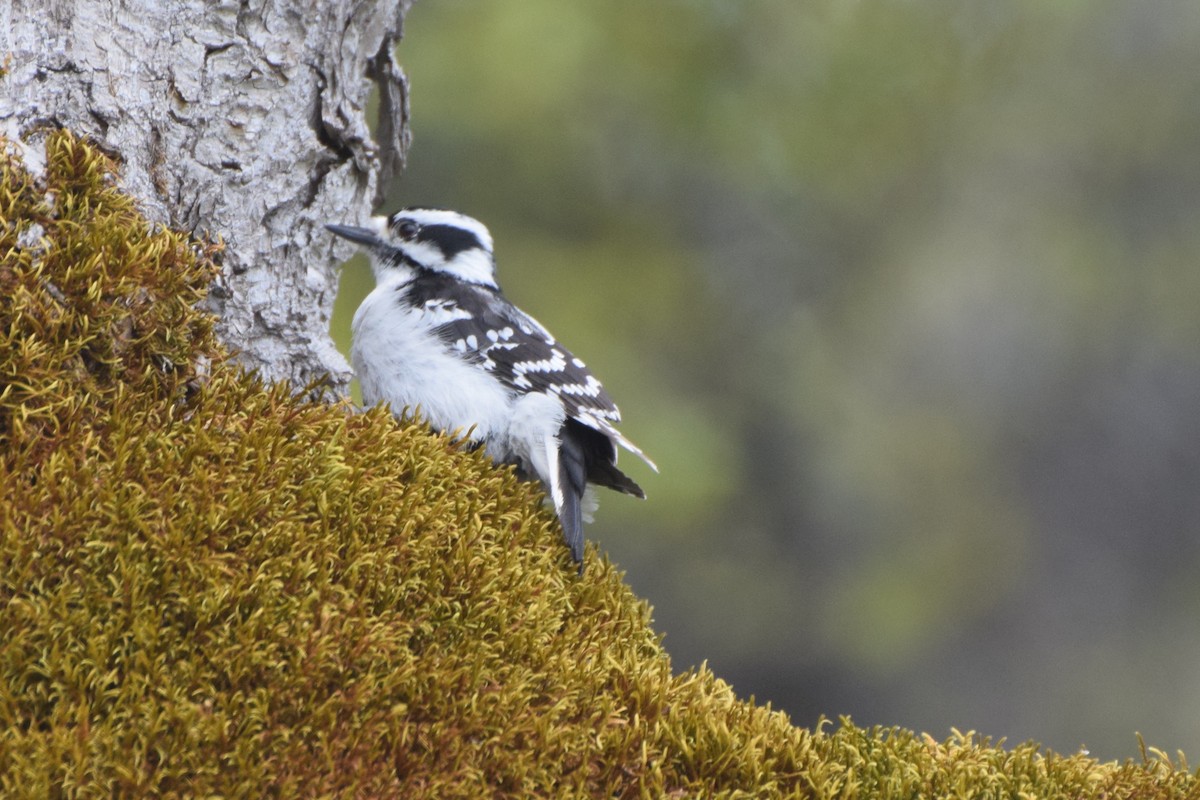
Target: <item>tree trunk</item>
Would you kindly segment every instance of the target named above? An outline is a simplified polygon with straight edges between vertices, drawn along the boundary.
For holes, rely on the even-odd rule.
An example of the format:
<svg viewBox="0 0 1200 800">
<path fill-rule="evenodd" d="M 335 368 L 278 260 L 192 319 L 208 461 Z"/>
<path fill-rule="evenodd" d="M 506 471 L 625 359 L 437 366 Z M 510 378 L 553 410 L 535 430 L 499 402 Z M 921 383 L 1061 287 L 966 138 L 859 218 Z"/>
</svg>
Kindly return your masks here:
<svg viewBox="0 0 1200 800">
<path fill-rule="evenodd" d="M 410 0 L 339 0 L 302 4 L 273 0 L 216 3 L 211 0 L 0 0 L 0 134 L 26 142 L 25 161 L 37 167 L 39 130 L 60 126 L 88 136 L 121 162 L 125 189 L 139 198 L 149 219 L 201 235 L 224 238 L 223 273 L 209 297 L 224 342 L 266 377 L 306 383 L 328 373 L 335 389 L 345 389 L 349 368 L 328 337 L 328 322 L 336 289 L 336 265 L 351 249 L 323 230 L 324 222 L 362 222 L 376 202 L 376 189 L 401 167 L 408 140 L 406 80 L 392 56 Z M 372 141 L 365 115 L 370 78 L 380 86 L 380 144 Z"/>
</svg>

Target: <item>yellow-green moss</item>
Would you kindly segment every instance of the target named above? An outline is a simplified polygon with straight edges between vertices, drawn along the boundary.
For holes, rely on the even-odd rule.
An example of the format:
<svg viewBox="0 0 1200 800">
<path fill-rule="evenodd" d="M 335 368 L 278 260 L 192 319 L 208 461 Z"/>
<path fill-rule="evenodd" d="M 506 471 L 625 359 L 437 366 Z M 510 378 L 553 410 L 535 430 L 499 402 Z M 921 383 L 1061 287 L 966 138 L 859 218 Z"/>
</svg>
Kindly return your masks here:
<svg viewBox="0 0 1200 800">
<path fill-rule="evenodd" d="M 1159 754 L 1121 765 L 1039 752 L 1032 744 L 1005 749 L 967 735 L 940 742 L 899 729 L 794 728 L 783 715 L 738 699 L 705 668 L 674 676 L 643 604 L 595 554 L 580 580 L 534 490 L 475 455 L 378 410 L 364 414 L 298 400 L 286 387 L 266 387 L 228 365 L 212 336 L 211 320 L 193 308 L 212 274 L 211 250 L 170 231 L 152 231 L 115 186 L 111 162 L 65 132 L 47 136 L 48 170 L 39 183 L 7 156 L 0 185 L 0 734 L 0 795 L 36 797 L 483 797 L 1185 797 L 1198 783 Z"/>
</svg>

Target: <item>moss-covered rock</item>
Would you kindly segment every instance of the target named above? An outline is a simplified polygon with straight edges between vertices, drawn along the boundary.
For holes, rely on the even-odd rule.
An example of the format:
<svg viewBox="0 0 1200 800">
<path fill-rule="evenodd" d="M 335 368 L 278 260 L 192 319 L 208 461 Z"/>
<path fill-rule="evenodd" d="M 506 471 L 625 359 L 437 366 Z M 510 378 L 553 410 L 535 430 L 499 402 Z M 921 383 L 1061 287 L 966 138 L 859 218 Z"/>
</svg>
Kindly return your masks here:
<svg viewBox="0 0 1200 800">
<path fill-rule="evenodd" d="M 1005 749 L 966 735 L 940 742 L 899 729 L 794 728 L 783 714 L 741 700 L 704 668 L 676 675 L 650 626 L 648 609 L 593 552 L 587 575 L 579 579 L 537 492 L 479 456 L 390 415 L 306 402 L 284 387 L 266 387 L 228 363 L 197 303 L 213 273 L 214 248 L 148 225 L 116 187 L 112 162 L 64 132 L 46 137 L 47 173 L 33 179 L 12 156 L 3 157 L 0 209 L 0 792 L 5 797 L 198 796 L 593 797 L 1183 797 L 1198 790 L 1194 778 L 1159 755 L 1120 765 L 1039 752 L 1034 744 Z"/>
</svg>

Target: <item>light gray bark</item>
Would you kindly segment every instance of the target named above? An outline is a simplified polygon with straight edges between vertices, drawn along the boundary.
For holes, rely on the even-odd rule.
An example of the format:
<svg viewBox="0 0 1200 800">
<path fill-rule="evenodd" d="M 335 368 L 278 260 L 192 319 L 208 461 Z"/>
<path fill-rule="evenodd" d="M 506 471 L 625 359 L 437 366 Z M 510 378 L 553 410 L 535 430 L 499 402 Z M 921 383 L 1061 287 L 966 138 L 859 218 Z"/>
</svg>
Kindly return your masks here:
<svg viewBox="0 0 1200 800">
<path fill-rule="evenodd" d="M 302 3 L 279 0 L 0 0 L 0 63 L 7 59 L 8 74 L 0 80 L 0 133 L 29 143 L 29 161 L 36 162 L 39 127 L 65 127 L 89 137 L 121 160 L 124 188 L 137 197 L 150 220 L 225 239 L 223 272 L 209 299 L 224 341 L 267 378 L 308 382 L 328 372 L 336 389 L 345 389 L 349 368 L 328 337 L 328 320 L 336 290 L 336 266 L 353 248 L 323 231 L 324 222 L 360 223 L 371 211 L 376 191 L 402 163 L 408 140 L 406 80 L 392 56 L 410 0 L 330 0 Z M 381 144 L 373 143 L 364 117 L 372 79 L 380 85 Z"/>
</svg>

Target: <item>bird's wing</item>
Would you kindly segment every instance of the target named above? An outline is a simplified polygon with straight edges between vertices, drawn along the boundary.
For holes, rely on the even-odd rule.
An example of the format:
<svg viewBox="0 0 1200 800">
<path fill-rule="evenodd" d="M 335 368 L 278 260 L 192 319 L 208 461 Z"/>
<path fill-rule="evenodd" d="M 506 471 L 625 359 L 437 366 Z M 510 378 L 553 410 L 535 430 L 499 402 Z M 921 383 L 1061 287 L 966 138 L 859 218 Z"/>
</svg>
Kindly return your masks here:
<svg viewBox="0 0 1200 800">
<path fill-rule="evenodd" d="M 468 286 L 452 281 L 437 281 L 410 295 L 409 301 L 422 308 L 434 330 L 450 349 L 491 372 L 507 387 L 518 393 L 541 392 L 555 395 L 560 399 L 569 418 L 600 432 L 641 458 L 657 472 L 657 466 L 614 426 L 620 421 L 620 413 L 615 403 L 583 362 L 558 343 L 540 323 L 511 304 L 498 293 L 485 287 Z"/>
</svg>

